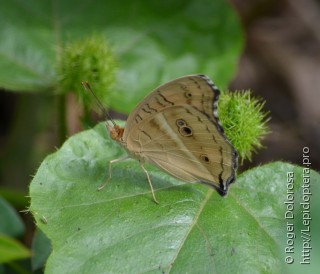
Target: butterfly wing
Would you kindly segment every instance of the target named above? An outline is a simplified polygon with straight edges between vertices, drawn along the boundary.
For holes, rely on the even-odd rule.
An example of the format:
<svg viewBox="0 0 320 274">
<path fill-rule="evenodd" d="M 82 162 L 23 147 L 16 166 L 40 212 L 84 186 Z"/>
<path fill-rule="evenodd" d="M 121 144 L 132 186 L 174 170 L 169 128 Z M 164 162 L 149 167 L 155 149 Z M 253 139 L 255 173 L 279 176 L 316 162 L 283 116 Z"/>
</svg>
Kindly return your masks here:
<svg viewBox="0 0 320 274">
<path fill-rule="evenodd" d="M 196 75 L 180 78 L 161 86 L 143 100 L 132 113 L 129 117 L 127 123 L 130 127 L 125 126 L 124 139 L 128 151 L 135 156 L 158 166 L 170 174 L 187 182 L 200 182 L 208 184 L 216 188 L 221 195 L 226 195 L 229 185 L 234 181 L 237 158 L 236 151 L 224 135 L 216 113 L 216 108 L 219 92 L 208 78 Z"/>
</svg>

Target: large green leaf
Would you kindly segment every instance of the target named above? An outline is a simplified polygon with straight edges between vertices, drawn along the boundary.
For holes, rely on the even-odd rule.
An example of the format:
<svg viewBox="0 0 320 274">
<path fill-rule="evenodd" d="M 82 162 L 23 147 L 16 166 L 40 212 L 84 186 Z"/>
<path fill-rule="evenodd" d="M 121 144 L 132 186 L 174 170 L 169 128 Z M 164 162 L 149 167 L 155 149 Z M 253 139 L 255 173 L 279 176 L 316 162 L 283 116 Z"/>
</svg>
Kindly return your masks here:
<svg viewBox="0 0 320 274">
<path fill-rule="evenodd" d="M 29 1 L 1 1 L 0 8 L 0 34 L 1 38 L 0 51 L 0 86 L 11 90 L 34 91 L 41 91 L 52 90 L 57 84 L 57 77 L 54 69 L 60 57 L 60 47 L 70 41 L 83 38 L 94 33 L 104 34 L 113 46 L 120 67 L 117 83 L 114 88 L 115 97 L 109 105 L 118 110 L 128 112 L 146 94 L 161 83 L 185 74 L 196 73 L 205 73 L 214 78 L 219 86 L 226 87 L 235 71 L 242 45 L 242 34 L 237 16 L 228 2 L 224 0 L 213 1 L 209 0 L 169 1 L 86 1 L 33 0 Z"/>
<path fill-rule="evenodd" d="M 136 161 L 132 160 L 115 164 L 113 168 L 113 178 L 103 191 L 97 191 L 97 187 L 108 178 L 108 162 L 126 153 L 109 138 L 104 123 L 92 129 L 81 133 L 71 138 L 55 153 L 47 157 L 41 165 L 30 186 L 31 208 L 38 226 L 51 239 L 53 250 L 46 265 L 46 273 L 159 273 L 163 272 L 184 273 L 284 273 L 284 249 L 286 233 L 286 222 L 284 218 L 287 180 L 287 171 L 294 171 L 296 178 L 296 194 L 298 198 L 301 183 L 302 168 L 281 162 L 274 163 L 251 170 L 239 176 L 226 198 L 222 198 L 209 187 L 202 185 L 184 184 L 151 166 L 147 166 L 160 205 L 156 205 L 153 201 L 147 181 L 143 172 Z M 319 194 L 320 176 L 312 171 L 312 181 L 315 193 Z"/>
</svg>

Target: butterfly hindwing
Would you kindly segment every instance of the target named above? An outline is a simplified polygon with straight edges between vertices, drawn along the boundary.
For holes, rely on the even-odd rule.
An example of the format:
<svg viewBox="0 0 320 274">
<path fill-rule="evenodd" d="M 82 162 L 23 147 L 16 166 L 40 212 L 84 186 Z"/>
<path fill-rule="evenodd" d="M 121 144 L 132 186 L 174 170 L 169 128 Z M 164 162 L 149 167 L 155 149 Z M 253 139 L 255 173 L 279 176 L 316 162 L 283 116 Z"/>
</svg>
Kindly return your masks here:
<svg viewBox="0 0 320 274">
<path fill-rule="evenodd" d="M 136 153 L 146 161 L 153 163 L 174 176 L 188 182 L 200 182 L 208 184 L 218 189 L 221 194 L 225 194 L 229 185 L 235 178 L 235 167 L 236 155 L 234 149 L 221 133 L 219 127 L 209 119 L 206 115 L 190 105 L 183 106 L 174 106 L 166 109 L 153 115 L 139 123 L 128 136 L 127 145 L 132 153 Z"/>
</svg>

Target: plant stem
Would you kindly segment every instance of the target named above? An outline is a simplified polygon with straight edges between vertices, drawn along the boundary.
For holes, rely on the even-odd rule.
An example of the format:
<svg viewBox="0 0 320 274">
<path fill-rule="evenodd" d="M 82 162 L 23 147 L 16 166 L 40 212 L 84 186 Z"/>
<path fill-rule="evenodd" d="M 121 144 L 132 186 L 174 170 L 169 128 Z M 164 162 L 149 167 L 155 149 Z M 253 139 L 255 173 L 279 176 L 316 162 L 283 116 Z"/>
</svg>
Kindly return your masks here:
<svg viewBox="0 0 320 274">
<path fill-rule="evenodd" d="M 60 94 L 62 95 L 58 95 L 58 143 L 59 147 L 62 145 L 65 139 L 67 134 L 66 119 L 66 95 L 64 94 Z"/>
</svg>

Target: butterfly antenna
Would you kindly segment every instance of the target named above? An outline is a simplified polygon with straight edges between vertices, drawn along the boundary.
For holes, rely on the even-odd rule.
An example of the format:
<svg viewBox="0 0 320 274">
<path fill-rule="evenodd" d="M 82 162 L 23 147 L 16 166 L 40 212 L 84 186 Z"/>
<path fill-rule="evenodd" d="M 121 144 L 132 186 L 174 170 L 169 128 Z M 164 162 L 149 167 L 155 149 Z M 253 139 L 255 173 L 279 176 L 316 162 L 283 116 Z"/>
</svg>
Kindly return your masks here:
<svg viewBox="0 0 320 274">
<path fill-rule="evenodd" d="M 111 117 L 107 110 L 103 105 L 93 90 L 90 84 L 86 81 L 87 82 L 82 82 L 82 85 L 85 91 L 88 92 L 88 91 L 92 94 L 95 99 L 95 101 L 99 108 L 101 109 L 108 119 L 109 122 L 110 120 L 115 127 L 116 124 L 112 118 Z"/>
</svg>

